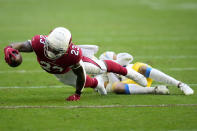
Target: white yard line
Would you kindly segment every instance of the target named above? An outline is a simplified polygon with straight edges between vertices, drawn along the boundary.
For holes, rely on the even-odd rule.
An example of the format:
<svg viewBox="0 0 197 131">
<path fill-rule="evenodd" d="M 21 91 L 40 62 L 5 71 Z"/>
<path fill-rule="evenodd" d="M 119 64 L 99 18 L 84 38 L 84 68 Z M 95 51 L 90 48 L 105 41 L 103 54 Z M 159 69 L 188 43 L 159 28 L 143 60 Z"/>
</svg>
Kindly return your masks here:
<svg viewBox="0 0 197 131">
<path fill-rule="evenodd" d="M 197 105 L 197 104 L 162 104 L 160 105 L 86 105 L 82 106 L 84 105 L 80 106 L 50 106 L 46 105 L 40 106 L 33 106 L 27 105 L 19 106 L 15 105 L 17 106 L 0 106 L 0 109 L 17 109 L 32 108 L 53 108 L 58 109 L 56 108 L 66 109 L 81 108 L 129 108 L 144 107 L 142 108 L 147 107 L 189 107 L 193 106 L 196 107 Z"/>
<path fill-rule="evenodd" d="M 31 86 L 27 87 L 23 86 L 0 86 L 0 89 L 7 88 L 61 88 L 66 86 L 67 85 L 63 86 L 59 85 L 60 86 L 56 85 L 53 85 L 49 86 Z"/>
<path fill-rule="evenodd" d="M 180 56 L 172 55 L 174 56 L 134 56 L 135 59 L 141 58 L 142 59 L 188 59 L 188 58 L 192 59 L 196 59 L 197 57 L 197 55 L 180 55 L 182 56 L 178 55 Z M 22 60 L 27 61 L 37 62 L 36 61 L 36 59 L 29 58 L 25 58 Z M 151 48 L 153 47 L 149 48 L 150 49 L 155 49 L 155 47 Z"/>
<path fill-rule="evenodd" d="M 20 74 L 27 73 L 41 73 L 46 71 L 40 70 L 13 70 L 11 71 L 0 71 L 0 74 L 11 73 L 22 73 Z"/>
</svg>

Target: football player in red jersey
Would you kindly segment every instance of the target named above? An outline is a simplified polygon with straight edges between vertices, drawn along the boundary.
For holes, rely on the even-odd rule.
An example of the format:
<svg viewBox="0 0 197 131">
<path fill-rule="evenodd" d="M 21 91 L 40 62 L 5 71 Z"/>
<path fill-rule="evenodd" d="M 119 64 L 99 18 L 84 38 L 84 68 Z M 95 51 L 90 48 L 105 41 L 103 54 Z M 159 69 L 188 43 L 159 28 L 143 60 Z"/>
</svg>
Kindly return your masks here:
<svg viewBox="0 0 197 131">
<path fill-rule="evenodd" d="M 86 74 L 99 74 L 107 72 L 111 72 L 119 74 L 126 76 L 131 79 L 132 79 L 143 86 L 147 84 L 146 78 L 142 75 L 131 69 L 128 69 L 110 60 L 99 61 L 98 59 L 88 57 L 82 55 L 82 50 L 77 46 L 72 43 L 72 38 L 71 34 L 69 30 L 63 27 L 58 27 L 51 31 L 48 36 L 42 35 L 36 35 L 30 40 L 24 42 L 12 43 L 11 45 L 4 48 L 5 60 L 8 64 L 10 61 L 10 55 L 12 56 L 14 52 L 32 52 L 34 51 L 37 56 L 37 60 L 42 68 L 49 73 L 53 74 L 62 82 L 67 85 L 75 86 L 76 88 L 75 93 L 67 98 L 68 101 L 73 101 L 80 100 L 81 91 L 85 87 L 89 87 L 96 88 L 100 94 L 107 94 L 102 81 L 102 77 L 91 78 Z"/>
</svg>

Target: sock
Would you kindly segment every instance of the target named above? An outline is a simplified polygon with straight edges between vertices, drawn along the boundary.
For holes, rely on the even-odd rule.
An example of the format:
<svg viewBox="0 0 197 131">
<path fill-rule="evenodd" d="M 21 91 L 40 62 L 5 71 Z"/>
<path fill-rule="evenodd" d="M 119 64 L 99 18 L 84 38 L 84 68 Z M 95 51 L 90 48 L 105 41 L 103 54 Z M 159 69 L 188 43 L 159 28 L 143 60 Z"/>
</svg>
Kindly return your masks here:
<svg viewBox="0 0 197 131">
<path fill-rule="evenodd" d="M 171 85 L 178 86 L 180 82 L 181 81 L 179 81 L 168 75 L 156 69 L 152 68 L 147 70 L 150 70 L 148 71 L 147 71 L 146 75 L 150 77 L 148 78 L 150 78 L 158 82 L 160 82 Z"/>
<path fill-rule="evenodd" d="M 98 82 L 96 78 L 92 78 L 87 75 L 86 77 L 85 88 L 89 87 L 94 88 L 98 85 Z"/>
<path fill-rule="evenodd" d="M 110 72 L 119 74 L 124 76 L 127 75 L 127 69 L 124 67 L 123 67 L 119 64 L 110 60 L 104 60 L 106 64 L 107 68 L 107 72 Z"/>
<path fill-rule="evenodd" d="M 150 94 L 155 93 L 155 87 L 144 87 L 134 84 L 125 84 L 125 93 L 128 94 Z"/>
</svg>

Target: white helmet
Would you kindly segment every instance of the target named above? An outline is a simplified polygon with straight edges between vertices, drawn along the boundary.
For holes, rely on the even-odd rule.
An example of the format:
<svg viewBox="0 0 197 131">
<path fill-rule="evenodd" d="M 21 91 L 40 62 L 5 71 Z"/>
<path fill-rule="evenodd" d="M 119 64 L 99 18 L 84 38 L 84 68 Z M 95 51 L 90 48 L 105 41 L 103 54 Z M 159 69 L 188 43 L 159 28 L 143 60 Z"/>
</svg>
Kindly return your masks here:
<svg viewBox="0 0 197 131">
<path fill-rule="evenodd" d="M 128 53 L 120 53 L 118 54 L 117 55 L 117 63 L 118 63 L 123 66 L 126 66 L 133 61 L 133 56 Z"/>
<path fill-rule="evenodd" d="M 60 57 L 64 54 L 65 54 L 68 48 L 71 41 L 72 36 L 71 35 L 70 31 L 67 29 L 63 27 L 58 27 L 56 28 L 50 33 L 46 39 L 44 49 L 45 56 L 50 59 L 56 59 Z"/>
<path fill-rule="evenodd" d="M 115 52 L 109 51 L 105 51 L 107 52 L 102 53 L 99 58 L 101 60 L 114 60 L 114 58 L 117 59 L 115 58 L 116 56 Z"/>
</svg>

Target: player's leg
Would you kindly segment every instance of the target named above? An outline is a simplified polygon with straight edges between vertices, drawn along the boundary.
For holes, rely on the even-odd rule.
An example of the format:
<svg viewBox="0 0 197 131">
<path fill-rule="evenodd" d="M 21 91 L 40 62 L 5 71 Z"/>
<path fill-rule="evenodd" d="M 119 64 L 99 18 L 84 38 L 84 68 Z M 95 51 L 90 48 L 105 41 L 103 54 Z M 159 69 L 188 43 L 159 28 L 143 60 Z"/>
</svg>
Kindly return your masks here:
<svg viewBox="0 0 197 131">
<path fill-rule="evenodd" d="M 85 88 L 89 88 L 88 87 L 95 89 L 100 93 L 98 94 L 105 95 L 107 94 L 107 92 L 104 85 L 104 80 L 102 76 L 103 75 L 99 75 L 94 78 L 92 78 L 87 75 L 86 78 Z"/>
<path fill-rule="evenodd" d="M 96 88 L 100 94 L 104 94 L 104 95 L 108 93 L 106 91 L 103 84 L 103 80 L 102 77 L 98 77 L 92 78 L 87 75 L 86 76 L 85 88 L 94 88 L 92 89 Z M 70 71 L 64 74 L 55 74 L 56 78 L 61 82 L 66 85 L 72 86 L 75 87 L 76 85 L 77 76 L 72 72 L 74 71 Z"/>
<path fill-rule="evenodd" d="M 151 67 L 145 66 L 141 66 L 138 71 L 139 72 L 145 76 L 145 77 L 150 78 L 158 82 L 161 82 L 169 85 L 173 85 L 176 86 L 182 90 L 180 91 L 183 91 L 185 95 L 190 95 L 194 93 L 194 91 L 186 84 L 181 82 L 159 70 Z"/>
<path fill-rule="evenodd" d="M 76 85 L 77 76 L 76 76 L 72 70 L 70 70 L 70 71 L 64 74 L 54 74 L 57 79 L 64 84 L 67 85 L 75 87 Z"/>
<path fill-rule="evenodd" d="M 84 58 L 82 59 L 84 63 L 86 72 L 88 73 L 86 74 L 100 74 L 108 72 L 110 72 L 122 75 L 127 77 L 135 81 L 139 84 L 143 86 L 145 86 L 147 85 L 147 81 L 145 77 L 139 73 L 135 71 L 131 68 L 126 68 L 115 62 L 111 60 L 104 60 L 104 61 L 96 59 L 97 58 L 93 59 L 95 58 L 82 57 Z"/>
<path fill-rule="evenodd" d="M 133 80 L 139 84 L 143 86 L 146 86 L 147 85 L 147 81 L 145 77 L 131 68 L 127 67 L 126 68 L 117 63 L 110 60 L 104 60 L 105 63 L 107 68 L 107 72 L 110 72 L 122 75 L 127 77 Z"/>
<path fill-rule="evenodd" d="M 112 91 L 118 94 L 169 94 L 169 91 L 167 87 L 163 85 L 158 86 L 154 87 L 144 87 L 134 84 L 127 84 L 119 82 L 115 82 L 117 83 L 114 83 L 112 87 Z"/>
<path fill-rule="evenodd" d="M 118 82 L 120 82 L 120 78 L 117 74 L 113 73 L 108 73 L 106 74 L 108 79 L 105 80 L 105 87 L 107 92 L 113 92 L 112 89 L 112 87 L 113 83 Z"/>
</svg>

